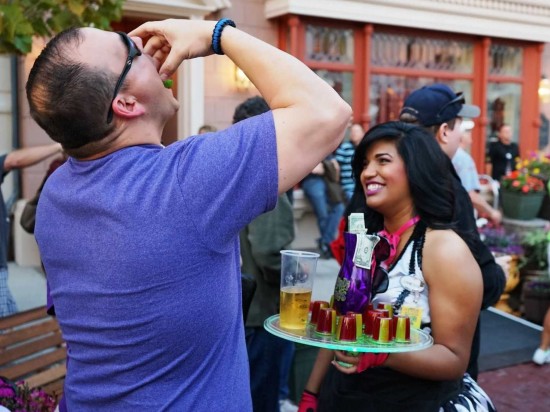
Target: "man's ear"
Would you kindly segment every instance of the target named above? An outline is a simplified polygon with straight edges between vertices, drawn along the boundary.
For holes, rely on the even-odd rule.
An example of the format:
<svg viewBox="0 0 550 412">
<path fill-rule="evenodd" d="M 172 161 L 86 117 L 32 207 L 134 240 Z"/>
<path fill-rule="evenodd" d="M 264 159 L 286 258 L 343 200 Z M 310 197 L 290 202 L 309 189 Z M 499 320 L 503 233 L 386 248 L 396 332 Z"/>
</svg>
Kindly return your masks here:
<svg viewBox="0 0 550 412">
<path fill-rule="evenodd" d="M 448 143 L 448 139 L 447 135 L 449 130 L 449 127 L 447 123 L 442 123 L 437 131 L 436 138 L 439 144 L 446 144 Z"/>
<path fill-rule="evenodd" d="M 141 103 L 133 96 L 125 96 L 119 94 L 114 100 L 112 104 L 113 112 L 118 116 L 127 119 L 138 117 L 145 113 L 145 109 Z"/>
</svg>

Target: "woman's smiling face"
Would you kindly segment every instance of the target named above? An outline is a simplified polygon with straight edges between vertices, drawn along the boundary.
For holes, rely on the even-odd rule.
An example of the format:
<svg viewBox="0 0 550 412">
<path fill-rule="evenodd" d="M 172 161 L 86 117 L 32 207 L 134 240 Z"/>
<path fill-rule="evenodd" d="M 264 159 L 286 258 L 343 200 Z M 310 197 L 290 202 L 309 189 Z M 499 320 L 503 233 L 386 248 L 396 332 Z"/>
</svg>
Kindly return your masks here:
<svg viewBox="0 0 550 412">
<path fill-rule="evenodd" d="M 408 179 L 403 159 L 398 154 L 395 141 L 385 140 L 378 140 L 370 145 L 366 153 L 363 169 L 360 176 L 361 183 L 366 197 L 367 205 L 380 213 L 385 214 L 399 208 L 410 206 L 412 202 L 410 194 Z"/>
</svg>

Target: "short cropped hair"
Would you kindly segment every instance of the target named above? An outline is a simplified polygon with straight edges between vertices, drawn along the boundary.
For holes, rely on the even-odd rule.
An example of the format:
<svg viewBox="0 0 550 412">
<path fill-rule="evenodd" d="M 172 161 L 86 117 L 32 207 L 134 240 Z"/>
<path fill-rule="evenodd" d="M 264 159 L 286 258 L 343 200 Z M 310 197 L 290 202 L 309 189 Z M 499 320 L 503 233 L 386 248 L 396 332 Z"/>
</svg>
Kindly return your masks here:
<svg viewBox="0 0 550 412">
<path fill-rule="evenodd" d="M 437 135 L 439 129 L 443 123 L 447 124 L 451 130 L 454 130 L 456 123 L 457 118 L 451 119 L 442 123 L 430 126 L 425 126 L 421 124 L 416 116 L 410 113 L 401 113 L 399 120 L 402 122 L 416 125 L 430 132 L 433 136 Z"/>
<path fill-rule="evenodd" d="M 117 79 L 117 74 L 92 68 L 71 58 L 83 38 L 82 32 L 77 28 L 72 28 L 62 32 L 50 40 L 33 65 L 26 86 L 26 92 L 32 118 L 42 127 L 53 140 L 62 144 L 63 148 L 69 152 L 85 145 L 102 139 L 114 130 L 114 124 L 105 122 Z"/>
<path fill-rule="evenodd" d="M 233 118 L 233 124 L 248 118 L 251 117 L 262 114 L 270 110 L 270 108 L 265 99 L 259 96 L 255 96 L 248 99 L 236 107 Z"/>
<path fill-rule="evenodd" d="M 387 141 L 395 143 L 399 156 L 403 159 L 415 212 L 431 228 L 455 228 L 455 223 L 453 219 L 455 199 L 452 177 L 449 171 L 449 160 L 436 141 L 424 128 L 401 122 L 394 121 L 380 124 L 374 127 L 367 132 L 357 147 L 352 163 L 353 171 L 356 182 L 360 182 L 360 177 L 364 167 L 366 153 L 373 143 L 380 141 Z M 367 207 L 366 211 L 366 221 L 369 225 L 369 230 L 376 232 L 383 229 L 383 215 Z M 356 193 L 360 189 L 358 183 Z"/>
</svg>

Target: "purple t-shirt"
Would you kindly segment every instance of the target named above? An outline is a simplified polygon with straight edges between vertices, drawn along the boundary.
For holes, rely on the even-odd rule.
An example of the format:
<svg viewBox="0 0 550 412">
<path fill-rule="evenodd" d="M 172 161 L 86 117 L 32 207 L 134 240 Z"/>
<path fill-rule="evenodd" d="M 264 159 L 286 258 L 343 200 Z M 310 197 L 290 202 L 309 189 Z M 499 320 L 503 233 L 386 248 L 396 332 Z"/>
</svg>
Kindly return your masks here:
<svg viewBox="0 0 550 412">
<path fill-rule="evenodd" d="M 166 147 L 146 145 L 128 147 L 94 161 L 78 161 L 72 158 L 49 178 L 42 193 L 37 213 L 36 236 L 47 275 L 57 316 L 70 350 L 65 392 L 69 411 L 176 411 L 251 410 L 249 375 L 242 320 L 238 232 L 259 214 L 274 208 L 277 199 L 278 177 L 275 133 L 272 112 L 236 124 L 223 132 L 189 138 Z"/>
</svg>

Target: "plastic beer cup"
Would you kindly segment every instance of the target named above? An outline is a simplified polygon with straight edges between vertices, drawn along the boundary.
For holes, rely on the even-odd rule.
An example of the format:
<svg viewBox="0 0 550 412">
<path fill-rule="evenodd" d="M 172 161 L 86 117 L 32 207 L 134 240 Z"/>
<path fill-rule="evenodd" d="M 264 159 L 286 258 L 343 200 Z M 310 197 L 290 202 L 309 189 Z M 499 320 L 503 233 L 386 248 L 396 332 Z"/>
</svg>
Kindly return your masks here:
<svg viewBox="0 0 550 412">
<path fill-rule="evenodd" d="M 281 273 L 280 296 L 280 327 L 288 329 L 305 329 L 307 323 L 313 285 L 313 281 L 316 271 L 317 262 L 320 255 L 316 253 L 300 251 L 284 250 L 281 253 Z"/>
</svg>

